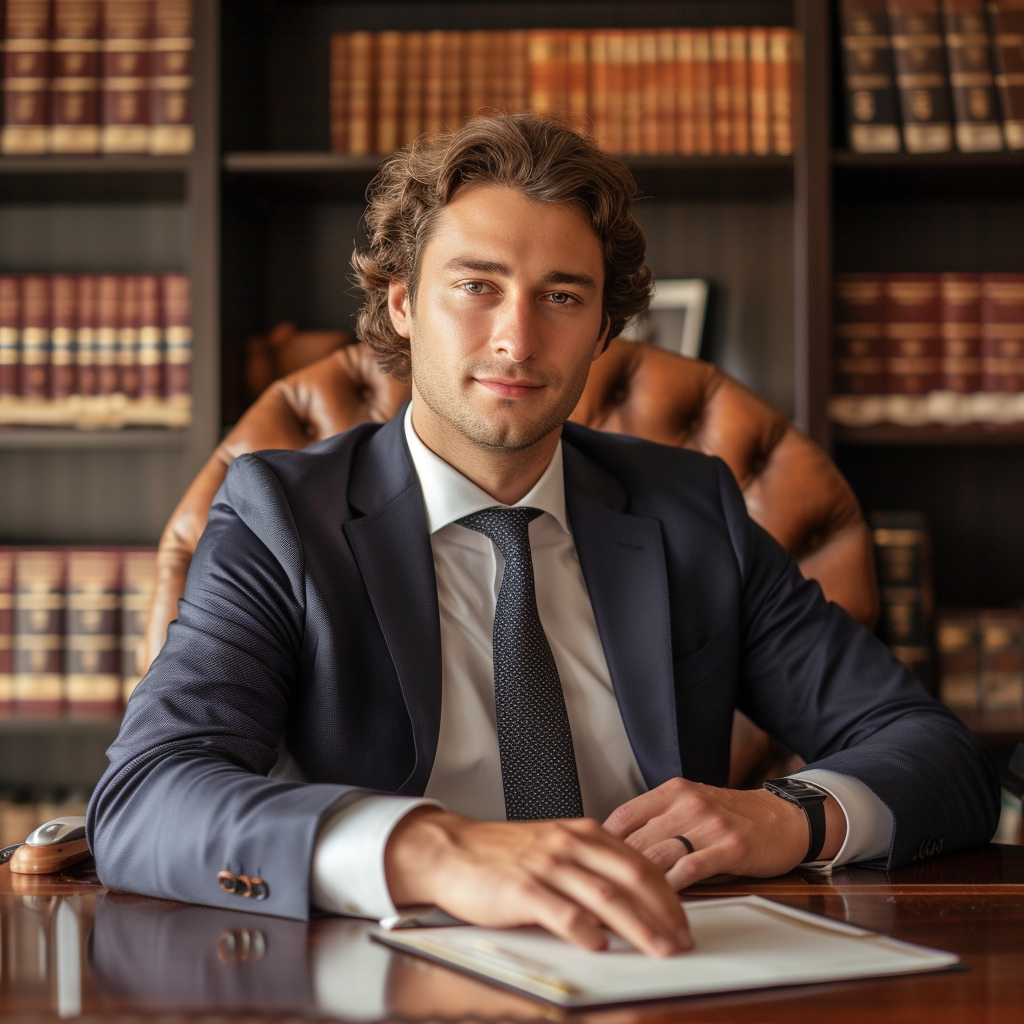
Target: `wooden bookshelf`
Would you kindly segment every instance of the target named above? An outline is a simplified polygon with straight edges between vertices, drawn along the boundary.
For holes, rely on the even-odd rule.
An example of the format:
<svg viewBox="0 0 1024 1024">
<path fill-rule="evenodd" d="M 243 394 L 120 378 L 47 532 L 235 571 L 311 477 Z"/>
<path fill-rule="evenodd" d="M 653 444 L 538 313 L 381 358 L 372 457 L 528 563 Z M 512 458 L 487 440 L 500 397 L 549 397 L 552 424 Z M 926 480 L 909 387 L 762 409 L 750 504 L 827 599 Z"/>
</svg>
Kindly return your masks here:
<svg viewBox="0 0 1024 1024">
<path fill-rule="evenodd" d="M 87 790 L 97 782 L 107 766 L 105 751 L 117 736 L 121 720 L 120 716 L 90 717 L 59 716 L 44 718 L 1 716 L 0 721 L 0 784 L 6 789 L 21 788 L 41 796 L 53 789 Z"/>
<path fill-rule="evenodd" d="M 973 733 L 985 742 L 994 746 L 1011 746 L 1024 740 L 1024 710 L 1018 711 L 994 712 L 957 712 L 958 716 Z"/>
<path fill-rule="evenodd" d="M 974 425 L 951 427 L 932 425 L 917 427 L 882 425 L 861 428 L 835 427 L 833 433 L 834 445 L 905 446 L 1024 446 L 1024 424 L 1004 425 Z"/>
<path fill-rule="evenodd" d="M 144 428 L 128 428 L 113 430 L 84 430 L 57 428 L 0 427 L 0 450 L 103 450 L 107 451 L 130 450 L 182 450 L 189 442 L 188 431 L 184 429 Z"/>
</svg>

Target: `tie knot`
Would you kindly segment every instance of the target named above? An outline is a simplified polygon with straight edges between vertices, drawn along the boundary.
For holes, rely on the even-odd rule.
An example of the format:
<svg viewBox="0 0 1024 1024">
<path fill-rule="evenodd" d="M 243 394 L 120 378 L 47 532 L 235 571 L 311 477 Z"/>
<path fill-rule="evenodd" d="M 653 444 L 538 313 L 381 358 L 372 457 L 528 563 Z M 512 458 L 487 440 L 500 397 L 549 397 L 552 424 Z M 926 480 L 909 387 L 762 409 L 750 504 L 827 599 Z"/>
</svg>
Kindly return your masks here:
<svg viewBox="0 0 1024 1024">
<path fill-rule="evenodd" d="M 529 550 L 529 523 L 542 514 L 542 510 L 528 507 L 504 507 L 500 506 L 481 510 L 457 520 L 459 525 L 488 536 L 502 552 L 506 559 L 510 559 L 516 554 Z"/>
</svg>

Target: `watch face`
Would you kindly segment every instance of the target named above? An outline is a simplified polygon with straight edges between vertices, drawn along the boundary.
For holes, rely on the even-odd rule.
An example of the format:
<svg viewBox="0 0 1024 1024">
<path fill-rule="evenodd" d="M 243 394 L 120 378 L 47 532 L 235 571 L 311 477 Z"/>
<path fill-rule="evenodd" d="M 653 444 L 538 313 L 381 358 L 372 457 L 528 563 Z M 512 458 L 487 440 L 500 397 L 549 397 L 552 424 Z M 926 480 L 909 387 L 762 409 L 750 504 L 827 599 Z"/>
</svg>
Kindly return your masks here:
<svg viewBox="0 0 1024 1024">
<path fill-rule="evenodd" d="M 809 783 L 803 782 L 796 779 L 784 778 L 785 779 L 770 780 L 766 785 L 783 793 L 794 800 L 805 801 L 822 801 L 828 796 L 825 792 Z"/>
</svg>

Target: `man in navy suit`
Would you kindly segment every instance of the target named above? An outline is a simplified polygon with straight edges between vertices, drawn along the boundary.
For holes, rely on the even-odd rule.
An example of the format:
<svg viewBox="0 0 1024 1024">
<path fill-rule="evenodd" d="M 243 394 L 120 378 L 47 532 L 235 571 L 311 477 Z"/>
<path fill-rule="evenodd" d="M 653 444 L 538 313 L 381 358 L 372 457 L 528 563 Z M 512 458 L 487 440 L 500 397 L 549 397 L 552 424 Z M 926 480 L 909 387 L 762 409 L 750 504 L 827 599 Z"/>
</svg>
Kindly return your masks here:
<svg viewBox="0 0 1024 1024">
<path fill-rule="evenodd" d="M 608 339 L 647 304 L 651 280 L 642 233 L 629 208 L 635 188 L 628 170 L 568 127 L 533 115 L 478 119 L 447 135 L 423 139 L 387 163 L 370 191 L 369 246 L 352 258 L 366 298 L 358 329 L 388 371 L 412 381 L 412 403 L 389 424 L 364 425 L 299 452 L 263 452 L 236 459 L 215 501 L 166 645 L 132 699 L 89 811 L 89 837 L 100 877 L 111 888 L 301 918 L 311 908 L 383 918 L 408 905 L 432 904 L 464 920 L 497 926 L 535 923 L 588 948 L 602 948 L 606 926 L 654 956 L 691 946 L 676 891 L 717 872 L 772 876 L 806 861 L 904 863 L 921 854 L 987 841 L 995 827 L 998 789 L 993 770 L 973 737 L 871 634 L 834 606 L 748 514 L 733 476 L 719 459 L 566 424 Z M 724 789 L 736 706 L 804 757 L 808 769 L 758 792 Z"/>
</svg>

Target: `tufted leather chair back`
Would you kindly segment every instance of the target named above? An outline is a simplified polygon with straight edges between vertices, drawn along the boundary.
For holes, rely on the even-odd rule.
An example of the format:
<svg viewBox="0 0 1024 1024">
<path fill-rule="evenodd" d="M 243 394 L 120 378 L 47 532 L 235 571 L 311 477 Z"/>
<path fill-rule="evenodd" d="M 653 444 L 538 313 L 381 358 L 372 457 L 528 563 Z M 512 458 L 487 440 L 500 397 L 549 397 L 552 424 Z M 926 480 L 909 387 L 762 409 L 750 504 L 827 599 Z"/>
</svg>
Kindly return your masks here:
<svg viewBox="0 0 1024 1024">
<path fill-rule="evenodd" d="M 720 456 L 727 463 L 742 488 L 751 516 L 796 557 L 804 576 L 818 580 L 827 596 L 868 626 L 873 626 L 879 606 L 870 535 L 853 493 L 825 452 L 764 401 L 710 364 L 678 356 L 651 346 L 615 339 L 592 367 L 586 389 L 570 419 L 595 429 L 625 434 Z M 147 666 L 163 644 L 168 625 L 175 617 L 191 558 L 206 522 L 211 502 L 234 456 L 264 449 L 298 449 L 363 422 L 387 422 L 407 399 L 410 390 L 380 371 L 368 347 L 356 342 L 280 380 L 267 389 L 214 452 L 182 498 L 163 532 L 159 547 L 157 584 L 147 629 Z M 759 754 L 749 745 L 746 767 L 733 764 L 734 782 L 757 767 L 752 761 L 768 752 L 762 740 Z"/>
</svg>

